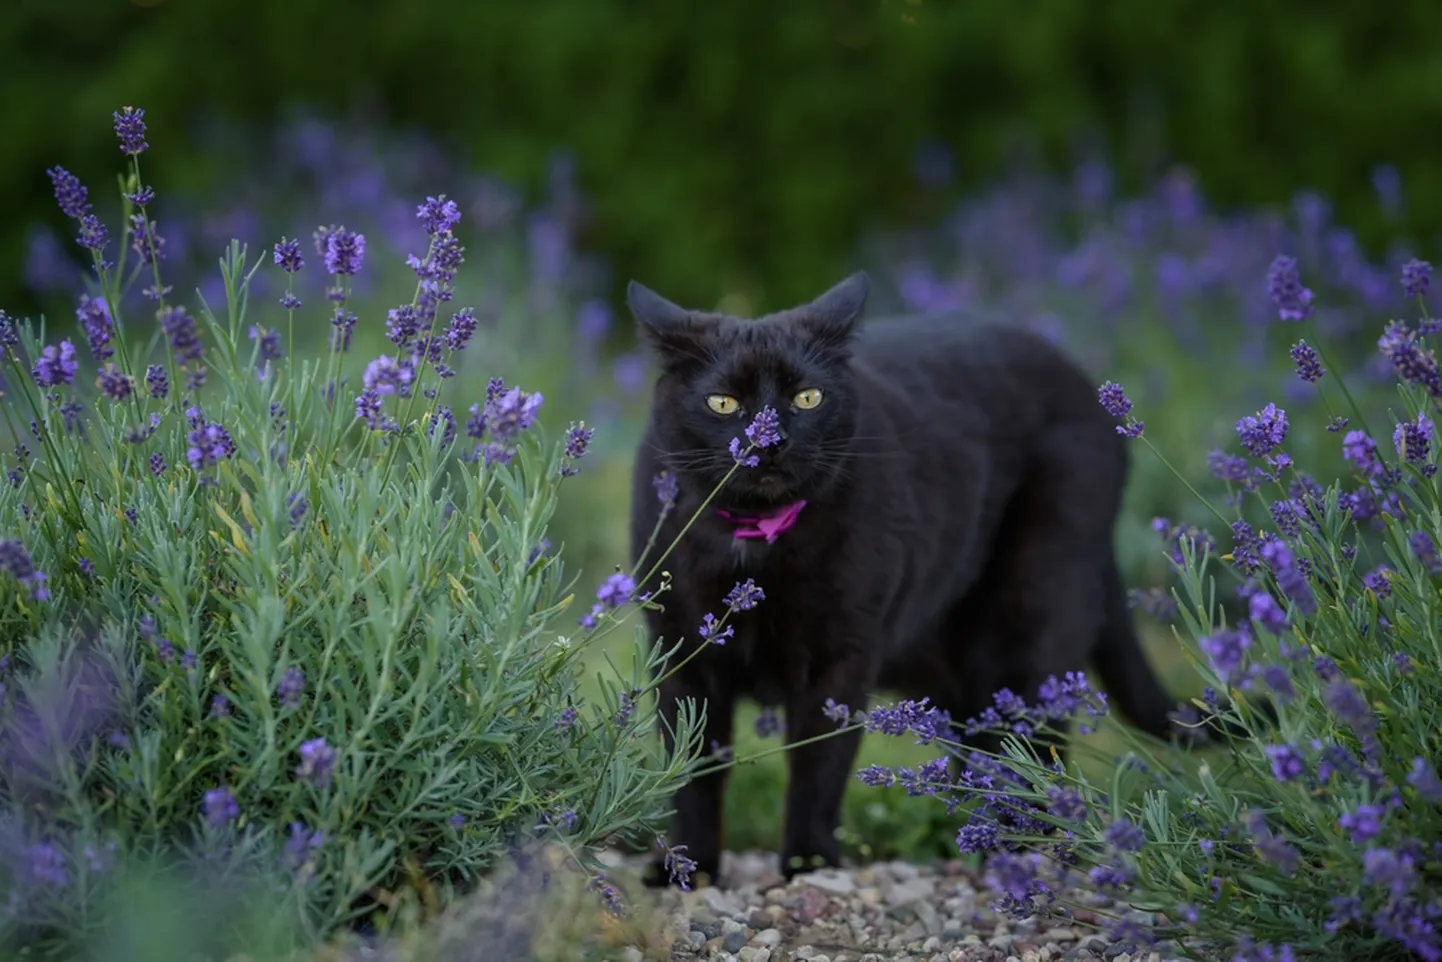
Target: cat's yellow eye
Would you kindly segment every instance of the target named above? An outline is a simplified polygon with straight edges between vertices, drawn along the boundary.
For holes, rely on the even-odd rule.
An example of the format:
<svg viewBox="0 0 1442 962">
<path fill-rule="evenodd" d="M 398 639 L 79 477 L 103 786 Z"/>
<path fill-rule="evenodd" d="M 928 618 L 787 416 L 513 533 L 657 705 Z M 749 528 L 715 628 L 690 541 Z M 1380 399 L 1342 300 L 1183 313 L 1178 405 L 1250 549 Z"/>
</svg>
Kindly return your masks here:
<svg viewBox="0 0 1442 962">
<path fill-rule="evenodd" d="M 740 407 L 739 401 L 734 397 L 720 394 L 707 395 L 706 403 L 712 411 L 720 415 L 729 415 L 737 412 Z"/>
<path fill-rule="evenodd" d="M 823 393 L 820 389 L 812 388 L 808 388 L 801 391 L 794 396 L 793 401 L 797 408 L 804 410 L 814 409 L 820 404 L 823 397 Z"/>
</svg>

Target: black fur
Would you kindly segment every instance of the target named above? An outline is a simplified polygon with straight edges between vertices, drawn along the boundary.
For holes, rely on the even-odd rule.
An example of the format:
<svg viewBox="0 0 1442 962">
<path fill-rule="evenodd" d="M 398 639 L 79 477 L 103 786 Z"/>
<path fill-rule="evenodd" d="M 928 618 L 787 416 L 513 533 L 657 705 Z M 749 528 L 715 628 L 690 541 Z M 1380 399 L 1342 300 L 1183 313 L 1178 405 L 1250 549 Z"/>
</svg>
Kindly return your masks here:
<svg viewBox="0 0 1442 962">
<path fill-rule="evenodd" d="M 1135 637 L 1113 550 L 1113 530 L 1127 470 L 1127 446 L 1098 402 L 1094 385 L 1058 349 L 1020 327 L 974 323 L 955 317 L 896 318 L 856 327 L 868 292 L 866 275 L 855 274 L 807 306 L 753 320 L 683 310 L 633 281 L 628 303 L 662 365 L 633 484 L 633 555 L 645 545 L 661 510 L 651 479 L 664 468 L 677 472 L 681 492 L 650 557 L 670 543 L 733 462 L 727 448 L 764 404 L 779 411 L 785 442 L 762 452 L 760 467 L 740 470 L 712 505 L 746 512 L 806 498 L 799 520 L 774 543 L 733 540 L 733 526 L 707 509 L 667 560 L 673 586 L 649 617 L 651 630 L 668 643 L 697 639 L 697 627 L 736 582 L 751 576 L 767 595 L 758 608 L 734 615 L 735 637 L 702 653 L 660 688 L 662 711 L 673 718 L 678 697 L 705 700 L 707 744 L 730 745 L 733 709 L 743 695 L 785 710 L 788 741 L 801 741 L 835 728 L 821 713 L 827 698 L 857 708 L 880 689 L 931 700 L 960 721 L 983 710 L 1002 686 L 1031 698 L 1048 675 L 1095 666 L 1113 702 L 1140 729 L 1164 737 L 1174 705 L 1151 672 Z M 839 860 L 836 830 L 844 787 L 853 777 L 859 734 L 849 733 L 790 751 L 782 862 L 786 875 Z M 700 778 L 677 793 L 673 843 L 684 843 L 700 871 L 715 879 L 721 850 L 722 774 Z M 704 401 L 712 393 L 733 395 L 743 406 L 736 414 L 717 416 Z M 814 387 L 824 391 L 823 403 L 809 411 L 793 406 L 795 392 Z"/>
</svg>

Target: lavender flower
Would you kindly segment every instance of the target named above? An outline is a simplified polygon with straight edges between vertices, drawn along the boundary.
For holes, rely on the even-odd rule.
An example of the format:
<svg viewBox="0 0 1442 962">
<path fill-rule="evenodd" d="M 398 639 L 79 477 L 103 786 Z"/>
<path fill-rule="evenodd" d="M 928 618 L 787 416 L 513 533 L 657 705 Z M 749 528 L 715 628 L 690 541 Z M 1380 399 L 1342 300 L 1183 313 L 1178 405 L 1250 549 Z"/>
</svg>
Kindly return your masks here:
<svg viewBox="0 0 1442 962">
<path fill-rule="evenodd" d="M 305 688 L 305 677 L 299 668 L 291 665 L 286 671 L 277 686 L 277 693 L 284 707 L 290 709 L 298 708 Z"/>
<path fill-rule="evenodd" d="M 1305 770 L 1305 765 L 1301 756 L 1292 746 L 1284 744 L 1266 746 L 1265 753 L 1270 762 L 1273 775 L 1278 781 L 1283 782 L 1291 781 L 1301 776 Z"/>
<path fill-rule="evenodd" d="M 460 351 L 464 349 L 477 330 L 477 322 L 474 310 L 468 307 L 454 313 L 443 335 L 444 342 L 451 351 Z"/>
<path fill-rule="evenodd" d="M 674 882 L 685 892 L 692 891 L 689 883 L 691 874 L 697 870 L 697 864 L 683 853 L 687 846 L 683 845 L 669 846 L 663 838 L 657 838 L 657 844 L 663 853 L 663 866 L 668 873 L 670 881 Z"/>
<path fill-rule="evenodd" d="M 634 580 L 628 574 L 617 572 L 608 577 L 600 586 L 597 591 L 597 601 L 606 609 L 615 609 L 628 602 L 635 591 L 636 587 Z"/>
<path fill-rule="evenodd" d="M 69 885 L 69 876 L 64 855 L 57 847 L 48 842 L 41 842 L 26 847 L 24 852 L 29 877 L 36 882 L 62 889 Z"/>
<path fill-rule="evenodd" d="M 1296 367 L 1297 377 L 1306 382 L 1318 382 L 1325 373 L 1325 369 L 1321 365 L 1316 350 L 1302 340 L 1291 348 L 1290 355 Z"/>
<path fill-rule="evenodd" d="M 75 359 L 76 349 L 69 340 L 62 340 L 58 347 L 54 345 L 46 345 L 32 368 L 32 376 L 40 387 L 55 387 L 72 382 L 79 365 Z"/>
<path fill-rule="evenodd" d="M 1419 756 L 1414 758 L 1407 781 L 1424 801 L 1430 804 L 1442 804 L 1442 783 L 1431 763 L 1425 758 Z"/>
<path fill-rule="evenodd" d="M 1199 639 L 1198 643 L 1203 652 L 1208 656 L 1214 670 L 1226 682 L 1240 671 L 1245 656 L 1245 652 L 1252 640 L 1245 628 L 1240 627 L 1232 630 L 1224 629 Z"/>
<path fill-rule="evenodd" d="M 1432 265 L 1425 261 L 1414 258 L 1405 263 L 1401 270 L 1401 283 L 1406 295 L 1410 297 L 1419 297 L 1425 295 L 1429 289 Z"/>
<path fill-rule="evenodd" d="M 743 582 L 737 583 L 725 597 L 722 601 L 731 612 L 749 610 L 765 599 L 765 594 L 762 588 L 754 583 L 754 579 L 748 578 Z"/>
<path fill-rule="evenodd" d="M 304 261 L 299 240 L 283 238 L 274 245 L 274 263 L 284 271 L 291 274 L 298 272 L 304 265 Z"/>
<path fill-rule="evenodd" d="M 525 393 L 518 386 L 500 392 L 488 399 L 486 407 L 487 424 L 492 435 L 500 444 L 507 444 L 523 431 L 531 427 L 544 400 L 540 393 Z"/>
<path fill-rule="evenodd" d="M 452 231 L 461 218 L 461 212 L 455 201 L 447 199 L 444 193 L 437 197 L 427 197 L 426 202 L 417 208 L 417 217 L 424 222 L 426 232 L 433 236 L 440 233 Z"/>
<path fill-rule="evenodd" d="M 1393 441 L 1398 453 L 1407 463 L 1422 463 L 1427 461 L 1430 449 L 1430 444 L 1433 434 L 1433 422 L 1426 414 L 1419 412 L 1415 420 L 1400 422 L 1394 430 Z"/>
<path fill-rule="evenodd" d="M 784 731 L 784 721 L 772 707 L 764 706 L 756 719 L 754 727 L 758 737 L 763 738 L 777 737 Z"/>
<path fill-rule="evenodd" d="M 763 448 L 777 445 L 783 440 L 778 413 L 768 406 L 764 406 L 757 414 L 745 430 L 745 434 L 750 443 L 756 447 Z"/>
<path fill-rule="evenodd" d="M 1397 373 L 1403 380 L 1424 386 L 1433 397 L 1442 396 L 1442 371 L 1432 350 L 1422 350 L 1417 341 L 1417 334 L 1409 329 L 1402 321 L 1393 321 L 1388 323 L 1378 343 L 1379 351 L 1391 360 Z"/>
<path fill-rule="evenodd" d="M 1353 844 L 1360 846 L 1364 845 L 1379 834 L 1381 830 L 1381 821 L 1385 811 L 1380 805 L 1364 804 L 1342 814 L 1338 820 L 1338 826 L 1349 832 Z"/>
<path fill-rule="evenodd" d="M 183 306 L 177 305 L 166 308 L 161 313 L 159 319 L 176 360 L 182 365 L 198 362 L 202 359 L 203 347 L 196 329 L 195 320 Z"/>
<path fill-rule="evenodd" d="M 713 644 L 724 645 L 728 638 L 734 637 L 734 627 L 729 625 L 723 627 L 714 614 L 708 613 L 703 616 L 702 622 L 698 629 L 698 635 L 702 640 Z"/>
<path fill-rule="evenodd" d="M 47 171 L 53 186 L 55 198 L 61 211 L 67 218 L 81 220 L 91 213 L 91 205 L 88 201 L 88 191 L 80 182 L 78 178 L 62 167 L 57 166 Z"/>
<path fill-rule="evenodd" d="M 228 431 L 221 424 L 206 421 L 203 417 L 196 417 L 188 437 L 187 459 L 194 470 L 200 471 L 213 466 L 233 455 L 236 449 L 235 445 Z"/>
<path fill-rule="evenodd" d="M 1267 278 L 1268 294 L 1278 311 L 1279 319 L 1286 321 L 1303 321 L 1312 313 L 1313 292 L 1301 284 L 1298 265 L 1295 258 L 1285 255 L 1278 255 L 1269 267 Z"/>
<path fill-rule="evenodd" d="M 107 303 L 104 298 L 92 298 L 82 293 L 76 315 L 86 333 L 88 344 L 93 357 L 97 360 L 103 361 L 115 354 L 111 343 L 114 327 Z"/>
<path fill-rule="evenodd" d="M 143 108 L 135 108 L 127 106 L 121 110 L 113 113 L 114 130 L 121 143 L 122 152 L 134 157 L 147 149 L 148 145 L 145 140 L 147 131 L 144 116 L 145 112 Z"/>
<path fill-rule="evenodd" d="M 216 694 L 212 697 L 209 714 L 213 718 L 229 717 L 232 713 L 232 709 L 231 704 L 227 696 L 223 694 Z"/>
<path fill-rule="evenodd" d="M 239 817 L 240 812 L 238 802 L 227 785 L 205 791 L 202 808 L 205 819 L 212 827 L 219 828 Z"/>
<path fill-rule="evenodd" d="M 398 394 L 403 397 L 408 396 L 414 373 L 409 364 L 401 364 L 395 359 L 382 354 L 368 365 L 362 377 L 365 389 L 379 395 Z"/>
<path fill-rule="evenodd" d="M 304 741 L 299 748 L 300 762 L 295 771 L 296 777 L 301 780 L 309 782 L 317 788 L 324 789 L 329 785 L 336 757 L 334 749 L 330 747 L 323 736 Z"/>
<path fill-rule="evenodd" d="M 324 262 L 327 272 L 333 275 L 354 275 L 360 272 L 364 257 L 366 241 L 364 235 L 347 230 L 343 227 L 325 228 Z"/>
<path fill-rule="evenodd" d="M 1269 403 L 1255 416 L 1245 416 L 1237 422 L 1236 429 L 1243 447 L 1256 458 L 1262 458 L 1281 445 L 1285 439 L 1289 424 L 1285 411 L 1279 408 L 1274 403 Z"/>
<path fill-rule="evenodd" d="M 729 444 L 729 452 L 735 463 L 743 467 L 752 468 L 759 466 L 760 462 L 759 456 L 747 454 L 748 449 L 743 449 L 740 439 L 733 437 Z"/>
<path fill-rule="evenodd" d="M 0 539 L 0 569 L 31 589 L 32 598 L 37 601 L 47 601 L 51 594 L 44 586 L 48 578 L 46 574 L 35 569 L 30 554 L 19 539 Z"/>
<path fill-rule="evenodd" d="M 129 376 L 117 370 L 113 364 L 107 363 L 99 372 L 96 382 L 97 388 L 105 395 L 115 401 L 123 401 L 131 395 L 133 387 L 133 381 Z"/>
<path fill-rule="evenodd" d="M 1101 385 L 1098 391 L 1099 402 L 1105 411 L 1115 419 L 1122 422 L 1116 429 L 1118 434 L 1133 439 L 1141 436 L 1145 425 L 1130 414 L 1132 405 L 1121 386 L 1115 382 L 1107 381 Z"/>
<path fill-rule="evenodd" d="M 1421 530 L 1417 530 L 1409 538 L 1409 546 L 1412 552 L 1423 564 L 1431 575 L 1442 573 L 1442 560 L 1439 556 L 1436 545 L 1428 532 Z"/>
<path fill-rule="evenodd" d="M 284 357 L 284 352 L 280 344 L 280 335 L 278 330 L 264 328 L 253 325 L 249 327 L 249 338 L 257 342 L 259 366 L 256 377 L 263 380 L 269 370 L 270 363 Z"/>
<path fill-rule="evenodd" d="M 594 433 L 594 429 L 587 429 L 583 422 L 572 424 L 567 430 L 562 462 L 560 468 L 561 476 L 575 476 L 578 472 L 573 463 L 585 455 Z"/>
<path fill-rule="evenodd" d="M 165 368 L 160 365 L 150 365 L 147 367 L 146 380 L 147 386 L 150 396 L 154 398 L 163 399 L 167 397 L 169 389 L 168 377 Z"/>
<path fill-rule="evenodd" d="M 679 481 L 675 472 L 667 470 L 656 474 L 651 481 L 658 500 L 666 511 L 675 506 L 679 492 Z"/>
</svg>

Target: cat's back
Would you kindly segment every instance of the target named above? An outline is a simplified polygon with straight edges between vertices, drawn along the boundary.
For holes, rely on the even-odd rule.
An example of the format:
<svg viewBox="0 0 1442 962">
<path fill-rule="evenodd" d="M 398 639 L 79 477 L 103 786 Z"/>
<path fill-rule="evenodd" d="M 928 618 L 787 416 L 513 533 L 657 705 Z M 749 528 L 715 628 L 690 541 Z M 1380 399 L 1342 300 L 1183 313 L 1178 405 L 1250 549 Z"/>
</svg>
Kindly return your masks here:
<svg viewBox="0 0 1442 962">
<path fill-rule="evenodd" d="M 1096 401 L 1094 384 L 1064 351 L 1037 333 L 1002 319 L 950 313 L 873 318 L 858 330 L 853 353 L 855 368 L 895 404 L 960 408 L 980 413 L 1006 410 L 1019 420 L 1066 418 L 1096 425 L 1113 434 L 1111 421 Z"/>
</svg>

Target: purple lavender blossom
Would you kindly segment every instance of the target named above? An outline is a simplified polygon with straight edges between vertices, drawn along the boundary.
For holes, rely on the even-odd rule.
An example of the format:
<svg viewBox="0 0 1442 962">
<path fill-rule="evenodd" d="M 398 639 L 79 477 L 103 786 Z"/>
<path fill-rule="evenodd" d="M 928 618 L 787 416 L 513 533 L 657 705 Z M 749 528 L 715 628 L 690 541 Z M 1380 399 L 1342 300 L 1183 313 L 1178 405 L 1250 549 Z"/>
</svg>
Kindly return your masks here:
<svg viewBox="0 0 1442 962">
<path fill-rule="evenodd" d="M 755 583 L 753 579 L 748 578 L 743 582 L 736 583 L 722 601 L 731 612 L 743 611 L 755 608 L 758 603 L 765 600 L 765 594 L 763 589 Z"/>
<path fill-rule="evenodd" d="M 1423 350 L 1417 342 L 1417 334 L 1409 329 L 1403 321 L 1393 321 L 1388 323 L 1377 343 L 1382 355 L 1391 359 L 1399 377 L 1406 381 L 1424 386 L 1433 397 L 1442 396 L 1442 373 L 1433 350 Z"/>
<path fill-rule="evenodd" d="M 286 671 L 277 685 L 277 693 L 284 708 L 295 709 L 299 707 L 305 688 L 305 677 L 299 668 L 291 665 Z"/>
<path fill-rule="evenodd" d="M 443 335 L 444 342 L 451 351 L 460 351 L 464 349 L 476 332 L 478 325 L 474 309 L 467 306 L 454 314 Z"/>
<path fill-rule="evenodd" d="M 239 817 L 240 811 L 238 802 L 227 785 L 205 791 L 202 808 L 205 819 L 212 827 L 221 828 L 228 822 Z"/>
<path fill-rule="evenodd" d="M 111 343 L 114 327 L 107 303 L 104 298 L 94 298 L 82 293 L 76 315 L 86 334 L 89 347 L 93 357 L 102 362 L 115 354 Z"/>
<path fill-rule="evenodd" d="M 1338 825 L 1349 833 L 1353 844 L 1362 846 L 1380 834 L 1384 810 L 1380 805 L 1370 804 L 1362 804 L 1351 810 L 1343 813 L 1338 820 Z"/>
<path fill-rule="evenodd" d="M 134 157 L 147 149 L 148 145 L 145 140 L 147 131 L 144 116 L 145 112 L 143 108 L 135 108 L 127 106 L 113 113 L 114 130 L 121 143 L 122 152 Z"/>
<path fill-rule="evenodd" d="M 155 264 L 165 259 L 165 239 L 158 234 L 156 223 L 143 213 L 137 213 L 130 216 L 130 223 L 132 238 L 132 248 L 146 264 Z"/>
<path fill-rule="evenodd" d="M 166 335 L 177 362 L 182 365 L 199 362 L 203 353 L 203 346 L 197 331 L 195 320 L 183 306 L 177 305 L 166 308 L 160 315 L 160 323 Z"/>
<path fill-rule="evenodd" d="M 194 470 L 200 471 L 213 466 L 233 455 L 236 447 L 228 431 L 218 423 L 206 421 L 203 416 L 198 416 L 193 423 L 193 428 L 188 435 L 187 459 Z"/>
<path fill-rule="evenodd" d="M 91 205 L 88 201 L 88 192 L 76 176 L 61 167 L 57 166 L 47 171 L 53 186 L 55 198 L 61 211 L 67 218 L 81 220 L 91 212 Z"/>
<path fill-rule="evenodd" d="M 1298 264 L 1295 258 L 1285 255 L 1278 255 L 1269 267 L 1267 281 L 1268 294 L 1278 311 L 1279 319 L 1286 321 L 1302 321 L 1312 314 L 1313 306 L 1313 292 L 1301 284 Z"/>
<path fill-rule="evenodd" d="M 455 201 L 447 199 L 445 193 L 435 197 L 427 197 L 426 202 L 417 208 L 417 218 L 423 221 L 427 234 L 433 235 L 452 231 L 461 219 L 461 212 Z"/>
<path fill-rule="evenodd" d="M 395 359 L 386 355 L 381 355 L 368 364 L 363 376 L 363 382 L 366 390 L 382 396 L 387 395 L 398 394 L 403 397 L 408 396 L 414 372 L 410 365 L 400 363 Z"/>
<path fill-rule="evenodd" d="M 1393 441 L 1399 455 L 1408 463 L 1424 463 L 1428 459 L 1433 432 L 1433 421 L 1424 413 L 1420 412 L 1415 419 L 1399 423 L 1394 430 Z"/>
<path fill-rule="evenodd" d="M 75 360 L 76 350 L 70 340 L 62 340 L 59 345 L 46 345 L 32 368 L 32 376 L 40 387 L 55 387 L 72 382 L 80 364 Z"/>
<path fill-rule="evenodd" d="M 1436 545 L 1429 533 L 1422 530 L 1417 530 L 1409 538 L 1409 546 L 1412 552 L 1426 568 L 1429 574 L 1437 574 L 1442 573 L 1442 559 L 1439 555 Z"/>
<path fill-rule="evenodd" d="M 30 555 L 22 541 L 15 539 L 2 539 L 0 543 L 0 569 L 31 589 L 32 599 L 39 601 L 47 601 L 51 594 L 44 586 L 48 578 L 46 574 L 35 569 Z"/>
<path fill-rule="evenodd" d="M 1236 430 L 1242 445 L 1253 457 L 1262 458 L 1278 447 L 1284 442 L 1289 425 L 1285 411 L 1279 408 L 1273 403 L 1269 403 L 1255 416 L 1245 416 L 1237 421 Z"/>
<path fill-rule="evenodd" d="M 333 275 L 351 276 L 359 273 L 364 259 L 366 243 L 364 235 L 346 230 L 343 226 L 325 229 L 324 263 L 327 272 Z"/>
<path fill-rule="evenodd" d="M 66 888 L 69 884 L 69 875 L 64 855 L 54 844 L 47 842 L 39 842 L 26 847 L 24 852 L 28 877 L 36 882 L 58 888 Z"/>
<path fill-rule="evenodd" d="M 617 608 L 625 604 L 630 600 L 636 589 L 635 581 L 628 575 L 622 572 L 616 572 L 609 576 L 597 589 L 597 601 L 607 610 Z"/>
<path fill-rule="evenodd" d="M 668 510 L 675 506 L 679 492 L 679 483 L 677 475 L 673 471 L 665 470 L 655 475 L 651 481 L 658 500 L 664 509 Z"/>
<path fill-rule="evenodd" d="M 1199 639 L 1198 643 L 1203 652 L 1208 656 L 1213 668 L 1225 683 L 1240 671 L 1244 660 L 1246 650 L 1250 647 L 1252 640 L 1245 628 L 1240 627 L 1232 630 L 1224 629 Z"/>
<path fill-rule="evenodd" d="M 168 377 L 164 367 L 160 365 L 149 365 L 147 369 L 146 380 L 148 391 L 151 397 L 161 399 L 167 398 L 169 388 Z"/>
<path fill-rule="evenodd" d="M 764 406 L 757 414 L 745 430 L 745 434 L 750 443 L 756 447 L 765 448 L 779 444 L 783 440 L 778 413 L 768 406 Z"/>
<path fill-rule="evenodd" d="M 570 424 L 565 436 L 565 445 L 560 470 L 561 476 L 575 476 L 578 472 L 573 463 L 585 455 L 595 431 L 586 428 L 582 422 Z"/>
<path fill-rule="evenodd" d="M 782 717 L 770 706 L 764 706 L 756 719 L 754 726 L 756 735 L 761 738 L 771 738 L 779 736 L 784 730 L 785 726 Z"/>
<path fill-rule="evenodd" d="M 1405 263 L 1401 270 L 1401 283 L 1406 295 L 1410 297 L 1420 297 L 1426 294 L 1429 288 L 1432 265 L 1425 261 L 1414 258 Z"/>
<path fill-rule="evenodd" d="M 1293 746 L 1285 744 L 1267 745 L 1264 750 L 1270 763 L 1273 776 L 1280 782 L 1293 781 L 1305 773 L 1305 761 Z"/>
<path fill-rule="evenodd" d="M 1118 425 L 1116 429 L 1118 434 L 1133 439 L 1141 436 L 1145 425 L 1130 414 L 1132 405 L 1121 386 L 1115 382 L 1107 381 L 1098 389 L 1098 400 L 1105 411 L 1114 418 L 1124 423 Z"/>
<path fill-rule="evenodd" d="M 1425 758 L 1419 756 L 1414 758 L 1407 781 L 1424 801 L 1430 804 L 1442 804 L 1442 783 L 1431 763 Z"/>
<path fill-rule="evenodd" d="M 1296 367 L 1297 376 L 1303 381 L 1311 383 L 1318 382 L 1325 373 L 1315 349 L 1302 340 L 1291 348 L 1290 355 Z"/>
<path fill-rule="evenodd" d="M 329 745 L 323 736 L 304 741 L 299 748 L 300 762 L 295 771 L 296 778 L 309 782 L 317 788 L 324 789 L 329 785 L 336 757 L 334 749 Z"/>
<path fill-rule="evenodd" d="M 508 444 L 523 431 L 532 426 L 545 398 L 539 393 L 525 393 L 517 386 L 496 394 L 487 401 L 486 421 L 491 434 L 499 444 Z"/>
<path fill-rule="evenodd" d="M 950 717 L 948 713 L 930 706 L 928 697 L 919 701 L 904 700 L 891 707 L 881 706 L 872 709 L 866 716 L 864 725 L 867 732 L 896 736 L 912 733 L 917 736 L 916 745 L 926 745 L 939 738 L 945 738 L 950 732 Z"/>
<path fill-rule="evenodd" d="M 299 240 L 282 237 L 280 241 L 274 244 L 273 262 L 284 271 L 291 274 L 298 272 L 304 265 L 304 261 Z"/>
<path fill-rule="evenodd" d="M 702 617 L 702 622 L 698 629 L 698 635 L 702 640 L 712 644 L 724 645 L 728 638 L 734 637 L 735 628 L 727 624 L 724 628 L 713 613 L 707 613 Z"/>
<path fill-rule="evenodd" d="M 691 892 L 690 877 L 697 869 L 697 864 L 683 853 L 687 845 L 669 846 L 663 838 L 657 838 L 657 844 L 663 853 L 663 867 L 668 872 L 669 880 L 677 884 L 683 892 Z"/>
<path fill-rule="evenodd" d="M 131 395 L 133 387 L 133 381 L 129 376 L 117 370 L 112 363 L 107 363 L 99 372 L 95 383 L 100 392 L 115 401 L 123 401 Z"/>
<path fill-rule="evenodd" d="M 257 342 L 259 367 L 256 377 L 263 380 L 268 373 L 271 362 L 276 361 L 285 355 L 280 343 L 280 335 L 278 330 L 264 328 L 253 325 L 249 329 L 249 338 Z"/>
</svg>

